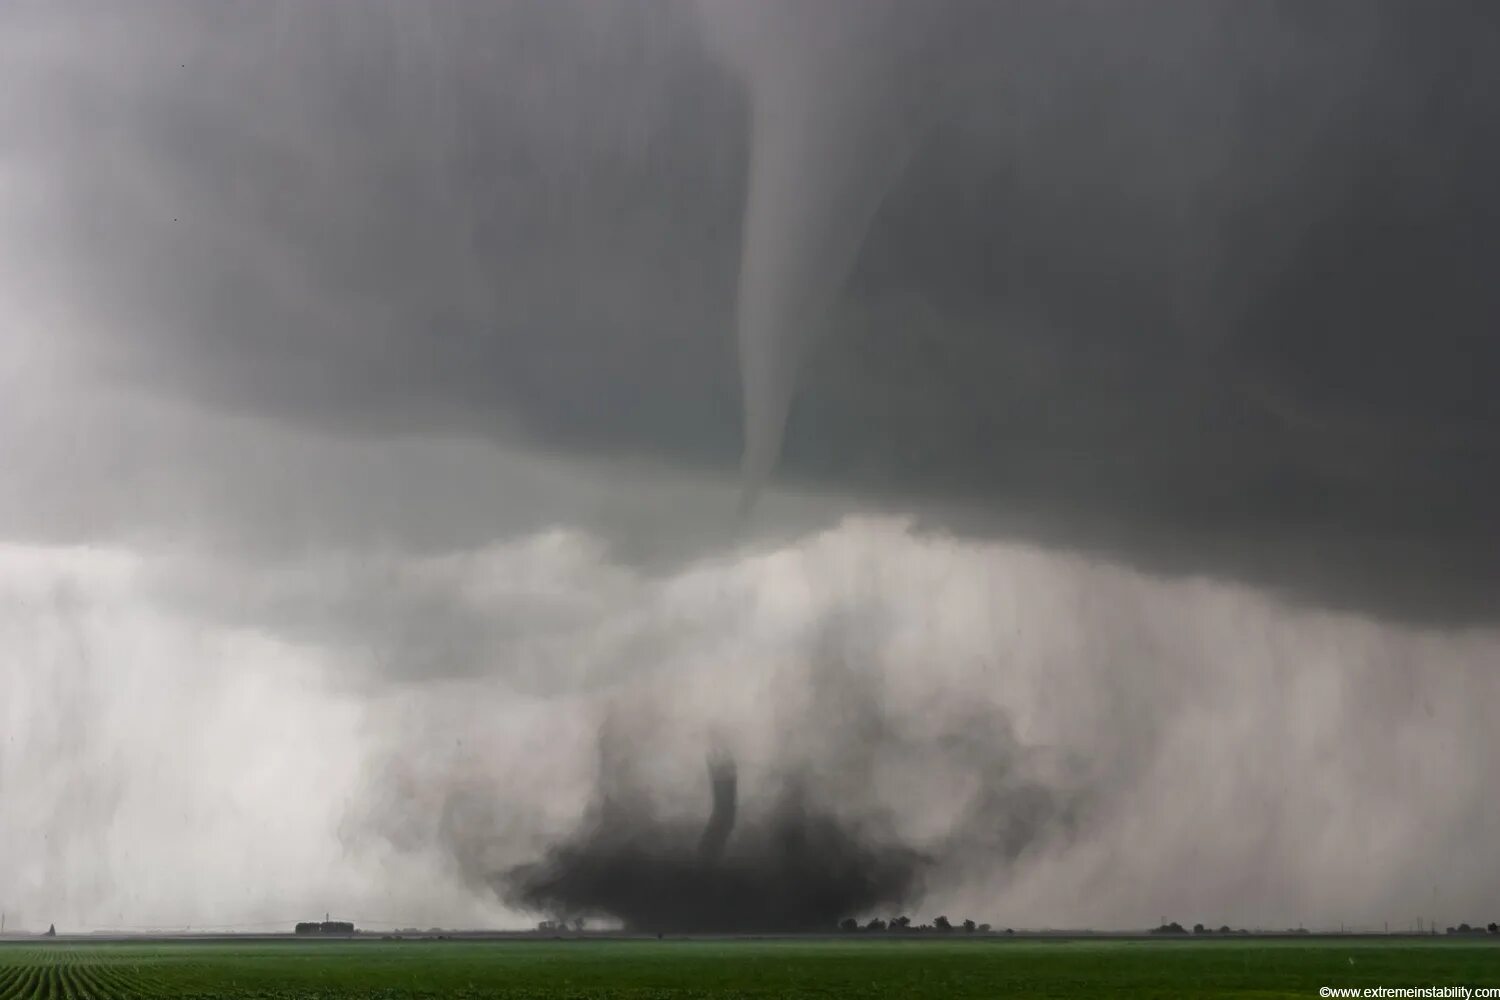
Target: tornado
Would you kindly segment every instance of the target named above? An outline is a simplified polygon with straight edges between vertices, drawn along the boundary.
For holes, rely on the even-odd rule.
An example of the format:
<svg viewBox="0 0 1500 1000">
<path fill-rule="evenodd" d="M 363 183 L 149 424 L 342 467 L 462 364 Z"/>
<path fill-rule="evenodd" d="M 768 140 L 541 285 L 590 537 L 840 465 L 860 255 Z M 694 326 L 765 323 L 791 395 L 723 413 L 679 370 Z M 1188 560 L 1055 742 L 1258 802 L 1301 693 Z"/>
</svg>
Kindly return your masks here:
<svg viewBox="0 0 1500 1000">
<path fill-rule="evenodd" d="M 914 20 L 893 0 L 864 0 L 857 8 L 834 4 L 810 5 L 774 0 L 751 4 L 725 0 L 699 0 L 710 41 L 745 86 L 750 108 L 751 136 L 736 313 L 736 335 L 742 397 L 741 514 L 748 512 L 779 461 L 801 367 L 810 344 L 824 325 L 882 201 L 919 143 L 929 95 L 917 68 L 943 19 L 925 15 Z"/>
<path fill-rule="evenodd" d="M 737 801 L 737 771 L 734 759 L 727 751 L 715 750 L 708 755 L 707 768 L 710 779 L 712 802 L 711 814 L 699 840 L 699 859 L 709 865 L 716 863 L 723 854 L 735 824 Z"/>
<path fill-rule="evenodd" d="M 802 775 L 788 775 L 759 811 L 740 817 L 737 764 L 727 752 L 715 750 L 707 760 L 711 797 L 710 817 L 694 839 L 691 830 L 650 815 L 641 796 L 627 797 L 606 811 L 599 802 L 573 836 L 552 845 L 540 860 L 491 875 L 490 884 L 510 904 L 558 917 L 603 917 L 636 932 L 740 933 L 831 931 L 840 919 L 885 906 L 896 906 L 920 896 L 927 860 L 909 848 L 828 808 Z"/>
</svg>

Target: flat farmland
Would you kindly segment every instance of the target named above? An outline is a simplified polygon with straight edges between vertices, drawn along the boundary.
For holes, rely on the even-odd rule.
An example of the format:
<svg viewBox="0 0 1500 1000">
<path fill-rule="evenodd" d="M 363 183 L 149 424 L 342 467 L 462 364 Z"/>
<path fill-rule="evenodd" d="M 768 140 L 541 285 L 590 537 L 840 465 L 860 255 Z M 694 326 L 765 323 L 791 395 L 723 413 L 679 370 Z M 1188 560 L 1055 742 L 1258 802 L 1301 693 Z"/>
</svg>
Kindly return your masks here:
<svg viewBox="0 0 1500 1000">
<path fill-rule="evenodd" d="M 920 940 L 857 937 L 850 939 L 529 940 L 459 941 L 452 940 L 25 942 L 0 943 L 0 1000 L 185 997 L 433 998 L 438 997 L 607 998 L 770 997 L 783 998 L 1155 997 L 1317 997 L 1321 987 L 1500 987 L 1500 943 L 1490 939 L 1347 939 L 1198 941 L 987 938 Z"/>
</svg>

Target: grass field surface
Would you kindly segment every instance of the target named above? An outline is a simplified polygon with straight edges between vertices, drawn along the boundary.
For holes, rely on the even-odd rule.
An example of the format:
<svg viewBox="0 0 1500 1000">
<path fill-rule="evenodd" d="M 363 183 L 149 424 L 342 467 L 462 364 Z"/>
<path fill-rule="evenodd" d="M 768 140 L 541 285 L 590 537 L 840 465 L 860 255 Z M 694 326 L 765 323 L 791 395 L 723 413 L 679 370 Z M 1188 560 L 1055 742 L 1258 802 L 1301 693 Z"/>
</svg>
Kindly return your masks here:
<svg viewBox="0 0 1500 1000">
<path fill-rule="evenodd" d="M 1485 941 L 1336 940 L 1215 942 L 978 940 L 944 941 L 857 940 L 763 941 L 398 941 L 194 943 L 15 943 L 0 945 L 0 1000 L 160 997 L 326 998 L 491 997 L 557 998 L 804 997 L 962 998 L 977 997 L 1317 997 L 1320 987 L 1500 986 L 1500 945 Z"/>
</svg>

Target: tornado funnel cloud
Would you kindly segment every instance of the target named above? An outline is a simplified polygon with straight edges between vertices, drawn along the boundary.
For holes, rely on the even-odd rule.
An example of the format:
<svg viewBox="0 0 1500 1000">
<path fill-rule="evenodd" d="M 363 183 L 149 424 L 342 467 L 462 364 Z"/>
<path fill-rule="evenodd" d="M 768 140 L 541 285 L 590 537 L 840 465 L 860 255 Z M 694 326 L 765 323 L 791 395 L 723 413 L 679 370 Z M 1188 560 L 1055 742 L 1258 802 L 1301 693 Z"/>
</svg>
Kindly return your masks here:
<svg viewBox="0 0 1500 1000">
<path fill-rule="evenodd" d="M 742 510 L 748 510 L 778 463 L 803 359 L 851 270 L 875 212 L 917 143 L 913 96 L 920 89 L 899 68 L 902 59 L 867 37 L 873 30 L 883 33 L 900 29 L 889 18 L 860 18 L 857 32 L 844 20 L 800 5 L 705 3 L 710 30 L 745 83 L 751 107 L 751 143 L 736 317 L 743 414 Z"/>
<path fill-rule="evenodd" d="M 707 864 L 712 864 L 720 858 L 733 830 L 736 817 L 737 801 L 737 769 L 733 757 L 726 752 L 718 751 L 709 756 L 708 765 L 712 795 L 712 812 L 699 841 L 699 856 Z"/>
<path fill-rule="evenodd" d="M 638 932 L 784 932 L 829 930 L 842 918 L 882 906 L 897 906 L 919 895 L 925 861 L 918 853 L 839 817 L 795 776 L 785 779 L 765 810 L 739 820 L 737 768 L 732 756 L 716 752 L 707 761 L 713 806 L 695 846 L 691 830 L 654 818 L 634 796 L 635 809 L 594 809 L 572 838 L 553 846 L 542 860 L 497 874 L 491 882 L 510 904 L 566 918 L 583 915 L 613 919 Z"/>
</svg>

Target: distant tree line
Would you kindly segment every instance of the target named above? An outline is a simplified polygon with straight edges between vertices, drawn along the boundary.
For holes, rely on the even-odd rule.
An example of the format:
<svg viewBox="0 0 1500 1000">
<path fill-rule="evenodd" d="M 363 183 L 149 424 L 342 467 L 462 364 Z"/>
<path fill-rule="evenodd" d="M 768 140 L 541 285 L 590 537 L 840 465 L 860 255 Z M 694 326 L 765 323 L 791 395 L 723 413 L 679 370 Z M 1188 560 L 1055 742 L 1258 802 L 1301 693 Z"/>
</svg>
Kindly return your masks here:
<svg viewBox="0 0 1500 1000">
<path fill-rule="evenodd" d="M 355 930 L 353 923 L 341 921 L 325 921 L 321 922 L 300 922 L 295 925 L 295 933 L 299 935 L 322 934 L 352 934 Z"/>
<path fill-rule="evenodd" d="M 1473 927 L 1466 923 L 1462 923 L 1455 927 L 1446 927 L 1446 933 L 1450 935 L 1481 935 L 1485 934 L 1500 935 L 1500 925 L 1492 921 L 1485 928 Z"/>
<path fill-rule="evenodd" d="M 574 919 L 570 922 L 566 920 L 544 920 L 538 923 L 537 928 L 538 932 L 565 932 L 571 930 L 575 932 L 583 932 L 586 928 L 586 920 L 580 917 Z"/>
<path fill-rule="evenodd" d="M 899 914 L 888 921 L 880 918 L 873 918 L 863 925 L 853 918 L 847 918 L 839 924 L 840 931 L 849 932 L 926 932 L 949 933 L 959 929 L 966 933 L 989 933 L 992 929 L 990 923 L 977 923 L 971 919 L 965 919 L 956 928 L 945 915 L 938 915 L 931 924 L 912 925 L 911 918 Z M 1013 934 L 1012 930 L 1007 929 L 1004 933 Z"/>
<path fill-rule="evenodd" d="M 1245 929 L 1234 930 L 1227 925 L 1222 925 L 1215 931 L 1201 923 L 1195 924 L 1190 932 L 1181 924 L 1177 922 L 1163 924 L 1151 930 L 1151 934 L 1163 935 L 1186 934 L 1190 933 L 1194 935 L 1217 934 L 1222 935 L 1251 933 Z M 1491 922 L 1484 928 L 1463 923 L 1445 928 L 1447 935 L 1500 935 L 1500 923 Z M 1284 933 L 1304 935 L 1312 932 L 1303 927 L 1287 928 Z"/>
</svg>

